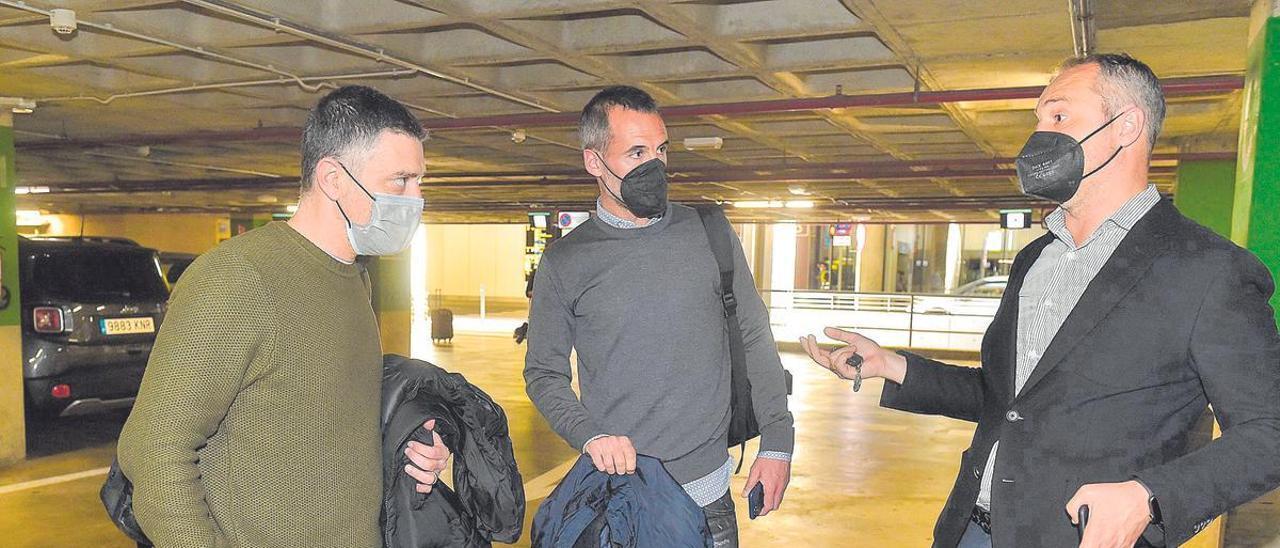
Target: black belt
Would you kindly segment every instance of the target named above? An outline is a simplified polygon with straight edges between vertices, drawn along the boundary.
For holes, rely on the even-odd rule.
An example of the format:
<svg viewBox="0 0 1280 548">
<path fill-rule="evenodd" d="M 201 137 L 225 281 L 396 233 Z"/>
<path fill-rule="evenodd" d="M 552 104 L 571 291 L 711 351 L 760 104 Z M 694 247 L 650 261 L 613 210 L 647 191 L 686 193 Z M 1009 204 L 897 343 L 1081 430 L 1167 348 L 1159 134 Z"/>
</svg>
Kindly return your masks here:
<svg viewBox="0 0 1280 548">
<path fill-rule="evenodd" d="M 991 535 L 991 513 L 977 506 L 974 506 L 970 519 L 973 523 L 977 524 L 987 535 Z"/>
</svg>

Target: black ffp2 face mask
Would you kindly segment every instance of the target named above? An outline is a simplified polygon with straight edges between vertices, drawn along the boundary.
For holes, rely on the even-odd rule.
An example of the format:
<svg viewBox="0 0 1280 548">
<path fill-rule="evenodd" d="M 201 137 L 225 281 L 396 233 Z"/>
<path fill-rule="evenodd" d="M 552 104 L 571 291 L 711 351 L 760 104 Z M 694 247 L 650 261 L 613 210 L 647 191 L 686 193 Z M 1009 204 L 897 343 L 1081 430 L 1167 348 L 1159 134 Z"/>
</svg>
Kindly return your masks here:
<svg viewBox="0 0 1280 548">
<path fill-rule="evenodd" d="M 1119 118 L 1122 114 L 1117 115 L 1079 141 L 1064 133 L 1048 131 L 1038 131 L 1033 133 L 1017 157 L 1015 163 L 1021 189 L 1024 194 L 1063 204 L 1072 199 L 1078 191 L 1083 179 L 1099 171 L 1111 162 L 1123 148 L 1123 144 L 1103 163 L 1088 173 L 1084 172 L 1085 155 L 1082 147 L 1083 143 Z"/>
<path fill-rule="evenodd" d="M 668 183 L 665 170 L 666 164 L 657 157 L 635 167 L 624 176 L 620 177 L 611 170 L 600 155 L 596 154 L 601 163 L 610 174 L 621 180 L 621 196 L 615 193 L 605 184 L 606 191 L 638 218 L 655 218 L 665 213 L 668 205 Z"/>
</svg>

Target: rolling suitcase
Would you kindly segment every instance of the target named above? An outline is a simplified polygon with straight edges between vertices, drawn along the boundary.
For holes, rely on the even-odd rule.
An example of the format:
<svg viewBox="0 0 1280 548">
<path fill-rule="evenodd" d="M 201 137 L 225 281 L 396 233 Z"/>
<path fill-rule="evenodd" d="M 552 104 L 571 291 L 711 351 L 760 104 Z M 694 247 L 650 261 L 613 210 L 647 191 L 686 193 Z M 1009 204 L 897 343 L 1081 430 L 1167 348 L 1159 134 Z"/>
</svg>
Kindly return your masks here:
<svg viewBox="0 0 1280 548">
<path fill-rule="evenodd" d="M 437 344 L 446 343 L 451 343 L 454 334 L 453 323 L 453 314 L 451 310 L 440 308 L 430 311 L 431 321 L 431 336 L 433 343 Z"/>
</svg>

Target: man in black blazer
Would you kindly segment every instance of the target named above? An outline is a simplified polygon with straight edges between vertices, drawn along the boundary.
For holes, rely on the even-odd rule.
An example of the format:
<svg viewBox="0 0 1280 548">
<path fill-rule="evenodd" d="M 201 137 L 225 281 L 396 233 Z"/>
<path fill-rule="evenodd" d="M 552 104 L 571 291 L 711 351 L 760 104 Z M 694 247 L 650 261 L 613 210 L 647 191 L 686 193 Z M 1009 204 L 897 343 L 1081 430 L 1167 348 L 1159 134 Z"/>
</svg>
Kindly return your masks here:
<svg viewBox="0 0 1280 548">
<path fill-rule="evenodd" d="M 1280 485 L 1280 337 L 1269 301 L 1275 285 L 1267 269 L 1251 254 L 1183 216 L 1147 182 L 1149 157 L 1165 111 L 1158 81 L 1147 66 L 1124 55 L 1099 54 L 1068 61 L 1043 93 L 1035 110 L 1040 123 L 1016 162 L 1023 192 L 1061 204 L 1045 221 L 1050 231 L 1017 254 L 1001 305 L 982 343 L 982 368 L 952 366 L 905 352 L 891 353 L 858 334 L 828 328 L 827 335 L 849 345 L 829 353 L 811 336 L 801 341 L 813 359 L 845 379 L 885 377 L 881 406 L 978 422 L 971 447 L 962 454 L 960 472 L 935 529 L 934 546 L 1060 547 L 1077 545 L 1079 508 L 1090 508 L 1081 547 L 1178 546 L 1205 527 L 1211 519 Z M 1194 451 L 1193 426 L 1210 404 L 1224 434 Z"/>
</svg>

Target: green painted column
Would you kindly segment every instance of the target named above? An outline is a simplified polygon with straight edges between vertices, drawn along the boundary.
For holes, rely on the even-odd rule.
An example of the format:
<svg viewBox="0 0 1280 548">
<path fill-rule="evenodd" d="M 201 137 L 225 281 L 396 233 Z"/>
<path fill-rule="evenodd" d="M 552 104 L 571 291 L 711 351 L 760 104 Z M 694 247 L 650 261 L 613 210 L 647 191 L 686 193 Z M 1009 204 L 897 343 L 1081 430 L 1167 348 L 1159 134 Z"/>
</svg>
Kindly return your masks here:
<svg viewBox="0 0 1280 548">
<path fill-rule="evenodd" d="M 9 302 L 0 312 L 0 465 L 15 462 L 25 457 L 25 424 L 22 367 L 21 305 L 19 297 L 15 191 L 17 182 L 14 162 L 15 156 L 11 114 L 3 111 L 0 115 L 0 283 L 9 291 Z"/>
<path fill-rule="evenodd" d="M 1232 229 L 1237 166 L 1235 160 L 1180 161 L 1177 173 L 1177 189 L 1174 199 L 1175 205 L 1185 215 L 1225 237 L 1230 238 Z"/>
<path fill-rule="evenodd" d="M 1275 219 L 1280 207 L 1280 3 L 1275 0 L 1258 0 L 1255 4 L 1251 25 L 1239 146 L 1239 161 L 1231 236 L 1232 240 L 1254 252 L 1271 271 L 1273 276 L 1280 279 L 1280 223 Z M 1271 300 L 1280 321 L 1280 293 Z"/>
</svg>

